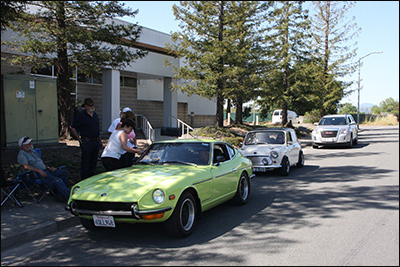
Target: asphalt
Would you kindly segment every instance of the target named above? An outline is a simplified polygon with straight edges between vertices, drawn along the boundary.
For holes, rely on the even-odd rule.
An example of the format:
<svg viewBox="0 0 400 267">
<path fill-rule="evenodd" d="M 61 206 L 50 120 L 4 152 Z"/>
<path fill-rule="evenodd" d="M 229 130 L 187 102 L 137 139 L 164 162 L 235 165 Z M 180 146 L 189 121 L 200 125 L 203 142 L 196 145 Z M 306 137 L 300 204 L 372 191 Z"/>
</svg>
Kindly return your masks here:
<svg viewBox="0 0 400 267">
<path fill-rule="evenodd" d="M 19 201 L 23 206 L 22 208 L 15 204 L 12 200 L 8 200 L 1 208 L 1 249 L 3 250 L 19 246 L 25 243 L 30 242 L 65 229 L 79 224 L 79 218 L 73 215 L 64 209 L 65 203 L 55 201 L 54 197 L 50 195 L 45 196 L 40 203 L 36 203 L 29 195 L 24 195 Z M 310 136 L 305 138 L 299 138 L 302 147 L 311 146 L 311 140 Z"/>
</svg>

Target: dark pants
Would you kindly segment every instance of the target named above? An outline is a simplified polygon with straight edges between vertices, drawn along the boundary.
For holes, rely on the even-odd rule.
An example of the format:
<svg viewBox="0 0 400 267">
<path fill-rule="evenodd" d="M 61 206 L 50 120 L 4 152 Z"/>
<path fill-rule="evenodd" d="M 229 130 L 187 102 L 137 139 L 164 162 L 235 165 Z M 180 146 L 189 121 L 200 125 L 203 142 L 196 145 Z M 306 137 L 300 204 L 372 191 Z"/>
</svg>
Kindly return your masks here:
<svg viewBox="0 0 400 267">
<path fill-rule="evenodd" d="M 81 145 L 80 144 L 82 154 L 81 157 L 81 180 L 83 180 L 89 177 L 94 175 L 95 173 L 98 157 L 100 146 L 100 142 L 97 140 L 82 140 Z"/>
<path fill-rule="evenodd" d="M 47 177 L 43 177 L 38 174 L 42 179 L 45 184 L 52 188 L 56 189 L 58 194 L 62 195 L 67 201 L 69 198 L 70 194 L 70 190 L 68 187 L 68 172 L 64 169 L 58 169 L 54 171 L 52 171 L 46 170 Z"/>
<path fill-rule="evenodd" d="M 110 171 L 118 169 L 122 168 L 121 167 L 121 161 L 119 159 L 108 157 L 103 157 L 101 158 L 103 166 L 105 167 L 106 171 Z"/>
<path fill-rule="evenodd" d="M 121 167 L 123 168 L 132 166 L 133 164 L 133 160 L 135 156 L 135 153 L 131 153 L 127 152 L 123 154 L 122 154 L 120 159 L 121 163 Z"/>
</svg>

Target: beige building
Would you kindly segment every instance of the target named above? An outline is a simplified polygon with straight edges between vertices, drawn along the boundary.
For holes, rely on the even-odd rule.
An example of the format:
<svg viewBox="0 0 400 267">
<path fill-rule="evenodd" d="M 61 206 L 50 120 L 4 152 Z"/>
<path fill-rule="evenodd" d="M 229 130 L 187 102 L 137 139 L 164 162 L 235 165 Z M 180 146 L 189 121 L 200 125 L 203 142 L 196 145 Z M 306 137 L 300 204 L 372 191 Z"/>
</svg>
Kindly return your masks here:
<svg viewBox="0 0 400 267">
<path fill-rule="evenodd" d="M 75 98 L 82 103 L 85 98 L 90 97 L 96 102 L 96 110 L 100 119 L 101 131 L 106 132 L 112 121 L 119 116 L 120 110 L 128 105 L 140 118 L 145 117 L 148 123 L 156 130 L 162 127 L 178 127 L 178 119 L 195 128 L 216 123 L 216 102 L 196 95 L 188 96 L 181 92 L 170 90 L 170 84 L 177 81 L 173 80 L 174 73 L 173 68 L 164 66 L 164 60 L 167 58 L 177 66 L 181 65 L 183 60 L 167 55 L 164 45 L 171 40 L 170 35 L 143 27 L 140 38 L 136 44 L 149 52 L 147 56 L 129 65 L 122 70 L 112 69 L 103 69 L 101 73 L 89 78 L 82 77 L 77 68 L 74 75 L 76 82 L 75 92 L 72 93 Z M 12 67 L 5 59 L 1 63 L 2 87 L 2 147 L 6 144 L 15 144 L 15 137 L 11 138 L 11 133 L 17 131 L 9 128 L 14 128 L 13 124 L 9 124 L 10 120 L 15 120 L 6 109 L 12 105 L 18 105 L 25 90 L 11 89 L 19 92 L 10 92 L 11 98 L 6 100 L 3 91 L 7 90 L 4 86 L 5 78 L 20 75 L 27 77 L 32 80 L 39 78 L 55 78 L 52 68 L 33 73 L 29 66 L 22 67 Z M 1 51 L 1 57 L 6 59 L 15 53 L 2 46 Z M 5 30 L 2 34 L 2 40 L 10 40 L 15 37 L 13 32 Z M 13 96 L 20 93 L 20 99 Z M 128 23 L 121 20 L 116 20 L 121 23 Z M 39 113 L 36 109 L 32 113 Z M 46 112 L 40 111 L 42 115 Z M 18 136 L 19 132 L 13 135 Z M 43 141 L 54 139 L 50 138 Z"/>
</svg>

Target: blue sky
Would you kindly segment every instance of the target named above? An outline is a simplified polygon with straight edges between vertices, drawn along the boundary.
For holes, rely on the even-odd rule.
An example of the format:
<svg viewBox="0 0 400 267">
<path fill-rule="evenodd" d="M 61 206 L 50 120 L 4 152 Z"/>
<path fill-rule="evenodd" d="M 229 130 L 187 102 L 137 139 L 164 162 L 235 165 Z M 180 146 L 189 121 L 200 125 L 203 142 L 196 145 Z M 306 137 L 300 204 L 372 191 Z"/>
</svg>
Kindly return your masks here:
<svg viewBox="0 0 400 267">
<path fill-rule="evenodd" d="M 350 19 L 353 15 L 357 24 L 361 29 L 359 36 L 355 39 L 358 43 L 358 59 L 372 52 L 382 51 L 382 54 L 373 54 L 361 60 L 362 64 L 360 71 L 361 83 L 360 104 L 368 103 L 378 105 L 384 100 L 390 97 L 399 102 L 399 1 L 357 1 L 355 7 L 353 7 L 347 15 Z M 176 21 L 172 11 L 172 7 L 174 3 L 179 5 L 179 1 L 121 1 L 133 9 L 139 9 L 138 15 L 133 18 L 123 18 L 123 20 L 166 33 L 171 33 L 179 30 L 178 21 Z M 358 71 L 350 77 L 345 78 L 355 82 L 352 88 L 355 91 L 341 101 L 343 103 L 350 103 L 357 107 L 358 97 L 357 89 Z"/>
</svg>

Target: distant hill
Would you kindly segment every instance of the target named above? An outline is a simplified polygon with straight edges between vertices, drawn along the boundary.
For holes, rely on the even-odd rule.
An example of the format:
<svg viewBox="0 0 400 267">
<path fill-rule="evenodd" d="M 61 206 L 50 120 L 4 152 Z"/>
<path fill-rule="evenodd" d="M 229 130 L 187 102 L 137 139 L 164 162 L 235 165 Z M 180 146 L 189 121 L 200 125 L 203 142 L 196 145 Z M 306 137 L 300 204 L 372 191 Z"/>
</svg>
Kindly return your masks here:
<svg viewBox="0 0 400 267">
<path fill-rule="evenodd" d="M 363 112 L 368 114 L 370 111 L 372 107 L 373 105 L 374 107 L 374 104 L 368 103 L 362 103 L 360 106 L 360 112 Z"/>
</svg>

